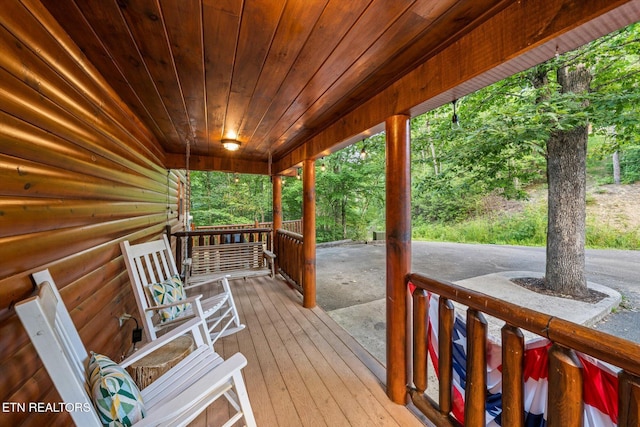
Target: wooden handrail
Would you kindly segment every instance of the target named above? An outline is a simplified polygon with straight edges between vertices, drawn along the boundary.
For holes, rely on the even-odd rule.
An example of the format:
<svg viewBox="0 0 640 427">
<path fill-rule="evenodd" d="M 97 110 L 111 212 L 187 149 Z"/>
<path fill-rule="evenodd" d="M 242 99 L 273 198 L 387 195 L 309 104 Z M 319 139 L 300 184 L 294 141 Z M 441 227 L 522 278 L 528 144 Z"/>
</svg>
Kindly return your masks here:
<svg viewBox="0 0 640 427">
<path fill-rule="evenodd" d="M 276 255 L 278 271 L 283 277 L 301 293 L 304 293 L 303 266 L 304 268 L 303 241 L 303 235 L 282 229 L 278 229 L 275 236 L 277 252 Z"/>
<path fill-rule="evenodd" d="M 438 425 L 455 426 L 460 424 L 451 415 L 451 385 L 452 357 L 451 352 L 454 318 L 451 300 L 467 306 L 467 380 L 465 392 L 465 425 L 484 425 L 484 401 L 487 387 L 482 380 L 486 374 L 485 348 L 487 339 L 483 313 L 505 321 L 502 333 L 503 425 L 523 426 L 523 370 L 524 340 L 519 327 L 549 339 L 552 343 L 548 354 L 550 366 L 548 376 L 549 388 L 548 425 L 579 425 L 582 417 L 582 371 L 577 351 L 622 369 L 618 376 L 619 426 L 633 426 L 640 418 L 640 344 L 636 343 L 523 307 L 444 281 L 414 273 L 407 276 L 407 281 L 417 287 L 413 294 L 414 322 L 413 386 L 408 390 L 415 405 L 432 421 Z M 437 403 L 425 395 L 428 339 L 423 326 L 427 320 L 427 291 L 439 296 L 439 327 L 438 338 L 439 397 Z"/>
<path fill-rule="evenodd" d="M 298 240 L 302 243 L 304 239 L 303 235 L 295 232 L 289 231 L 285 229 L 279 229 L 278 228 L 277 233 L 284 235 L 282 236 L 287 236 L 293 239 Z"/>
</svg>

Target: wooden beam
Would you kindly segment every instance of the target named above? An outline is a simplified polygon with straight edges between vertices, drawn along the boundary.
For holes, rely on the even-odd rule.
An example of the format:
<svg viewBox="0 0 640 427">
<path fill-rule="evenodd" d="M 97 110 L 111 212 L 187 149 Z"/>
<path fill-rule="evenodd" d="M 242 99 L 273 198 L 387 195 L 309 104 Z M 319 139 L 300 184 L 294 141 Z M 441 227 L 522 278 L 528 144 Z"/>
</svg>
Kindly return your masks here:
<svg viewBox="0 0 640 427">
<path fill-rule="evenodd" d="M 399 404 L 406 404 L 407 399 L 406 384 L 410 383 L 407 364 L 407 291 L 404 278 L 410 273 L 411 261 L 411 183 L 410 140 L 409 117 L 405 115 L 396 115 L 386 120 L 386 155 L 387 159 L 386 172 L 386 245 L 387 262 L 386 269 L 387 327 L 387 394 L 392 401 Z"/>
<path fill-rule="evenodd" d="M 278 240 L 276 234 L 278 229 L 282 228 L 282 178 L 278 175 L 272 176 L 272 208 L 273 220 L 272 227 L 273 231 L 272 242 L 273 247 L 272 250 L 276 255 L 274 262 L 275 271 L 278 272 L 278 266 L 279 262 L 278 253 L 279 253 Z"/>
<path fill-rule="evenodd" d="M 312 159 L 305 159 L 303 167 L 303 255 L 304 259 L 303 282 L 303 306 L 306 308 L 313 308 L 316 304 L 316 229 L 315 208 L 316 204 L 315 199 L 315 161 Z"/>
<path fill-rule="evenodd" d="M 275 173 L 286 169 L 308 158 L 318 158 L 363 138 L 371 128 L 379 129 L 386 118 L 398 114 L 418 115 L 549 59 L 558 52 L 563 53 L 637 20 L 640 15 L 640 0 L 586 0 L 578 2 L 570 0 L 550 0 L 545 2 L 523 1 L 515 2 L 455 42 L 444 48 L 386 89 L 343 117 L 300 147 L 281 157 L 274 165 Z"/>
<path fill-rule="evenodd" d="M 194 155 L 192 154 L 189 159 L 189 170 L 234 172 L 250 174 L 256 174 L 269 175 L 269 170 L 268 162 L 255 161 L 243 159 L 239 159 L 227 157 L 221 157 Z M 165 167 L 168 169 L 186 169 L 186 156 L 183 154 L 177 154 L 169 153 L 166 158 Z"/>
</svg>

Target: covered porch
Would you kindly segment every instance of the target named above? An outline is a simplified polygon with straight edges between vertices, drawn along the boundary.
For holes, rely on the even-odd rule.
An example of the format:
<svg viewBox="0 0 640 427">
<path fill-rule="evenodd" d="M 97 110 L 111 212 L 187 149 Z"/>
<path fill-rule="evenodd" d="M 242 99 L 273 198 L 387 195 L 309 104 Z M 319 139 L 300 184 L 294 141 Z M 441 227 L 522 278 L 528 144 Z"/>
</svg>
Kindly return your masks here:
<svg viewBox="0 0 640 427">
<path fill-rule="evenodd" d="M 240 349 L 250 361 L 244 372 L 257 420 L 263 425 L 360 424 L 411 425 L 417 420 L 405 409 L 411 384 L 409 303 L 406 289 L 411 250 L 411 199 L 410 118 L 611 32 L 640 18 L 640 0 L 460 1 L 203 1 L 8 0 L 0 2 L 0 259 L 0 400 L 4 402 L 59 402 L 58 395 L 13 310 L 15 303 L 33 294 L 32 273 L 49 268 L 87 348 L 117 359 L 131 347 L 131 325 L 120 326 L 118 317 L 136 310 L 119 245 L 121 241 L 144 242 L 187 229 L 189 170 L 209 170 L 270 175 L 273 183 L 273 231 L 281 229 L 281 178 L 303 168 L 303 239 L 280 232 L 284 242 L 275 244 L 277 259 L 300 286 L 302 297 L 277 280 L 253 279 L 238 287 L 239 301 L 248 329 L 224 342 L 219 350 L 224 356 Z M 385 129 L 387 136 L 387 370 L 374 363 L 315 306 L 315 161 L 321 157 Z M 1 423 L 9 425 L 67 425 L 66 414 L 1 412 Z M 638 419 L 638 385 L 635 377 L 627 382 L 634 393 L 628 426 Z M 198 422 L 208 426 L 216 411 L 212 409 Z M 440 405 L 441 419 L 448 423 L 447 406 Z M 288 256 L 285 244 L 292 243 L 296 256 Z M 627 371 L 638 376 L 636 360 Z M 476 373 L 485 365 L 478 358 Z"/>
</svg>

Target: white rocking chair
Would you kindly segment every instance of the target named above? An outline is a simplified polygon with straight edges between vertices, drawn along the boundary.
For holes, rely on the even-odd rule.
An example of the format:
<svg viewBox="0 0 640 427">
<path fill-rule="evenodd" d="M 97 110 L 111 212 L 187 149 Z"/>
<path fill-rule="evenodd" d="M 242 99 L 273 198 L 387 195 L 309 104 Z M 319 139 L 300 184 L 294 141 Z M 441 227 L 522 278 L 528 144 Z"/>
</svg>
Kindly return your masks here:
<svg viewBox="0 0 640 427">
<path fill-rule="evenodd" d="M 192 296 L 182 300 L 158 305 L 152 296 L 149 287 L 155 284 L 169 280 L 179 274 L 173 257 L 168 239 L 166 235 L 160 240 L 133 245 L 126 241 L 121 242 L 121 246 L 129 276 L 130 281 L 147 337 L 151 340 L 155 340 L 159 331 L 165 328 L 175 326 L 177 322 L 181 322 L 194 316 L 202 317 L 207 323 L 213 344 L 220 338 L 242 330 L 246 326 L 240 323 L 239 317 L 227 278 L 223 276 L 193 283 L 184 283 L 185 292 L 190 293 L 195 288 L 216 286 L 221 288 L 221 292 L 202 300 L 202 295 Z M 160 311 L 185 304 L 190 303 L 190 308 L 176 315 L 174 319 L 166 321 L 161 321 Z"/>
<path fill-rule="evenodd" d="M 193 420 L 215 400 L 223 395 L 237 411 L 224 426 L 231 426 L 243 417 L 247 426 L 256 426 L 241 371 L 247 362 L 243 354 L 237 353 L 225 361 L 213 351 L 208 341 L 206 325 L 202 319 L 194 318 L 143 347 L 119 365 L 123 368 L 137 361 L 163 345 L 187 333 L 192 334 L 196 347 L 193 352 L 146 388 L 141 391 L 146 413 L 145 417 L 134 425 L 139 426 L 184 426 Z M 73 404 L 75 408 L 83 408 L 69 413 L 75 424 L 84 427 L 103 426 L 86 388 L 86 367 L 89 357 L 49 272 L 45 271 L 33 275 L 39 288 L 39 294 L 16 304 L 15 309 L 55 386 L 64 402 Z"/>
</svg>

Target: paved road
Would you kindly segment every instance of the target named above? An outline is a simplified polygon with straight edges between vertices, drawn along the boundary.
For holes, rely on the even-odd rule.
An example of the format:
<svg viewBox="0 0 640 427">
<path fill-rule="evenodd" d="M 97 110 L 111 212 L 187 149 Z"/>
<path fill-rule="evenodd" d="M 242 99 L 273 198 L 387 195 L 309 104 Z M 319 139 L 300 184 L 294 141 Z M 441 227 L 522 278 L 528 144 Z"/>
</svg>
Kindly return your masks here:
<svg viewBox="0 0 640 427">
<path fill-rule="evenodd" d="M 385 246 L 381 244 L 350 244 L 333 247 L 320 247 L 317 251 L 317 280 L 318 304 L 330 313 L 360 304 L 375 304 L 385 298 Z M 545 248 L 530 247 L 424 242 L 412 242 L 412 270 L 446 281 L 456 281 L 503 271 L 530 271 L 544 273 L 545 265 Z M 588 280 L 615 289 L 623 295 L 623 304 L 629 309 L 619 310 L 597 325 L 597 329 L 635 341 L 640 343 L 640 251 L 602 250 L 586 250 L 586 271 Z M 375 329 L 384 329 L 384 324 L 375 324 Z M 376 310 L 381 310 L 381 304 L 371 305 Z"/>
</svg>

